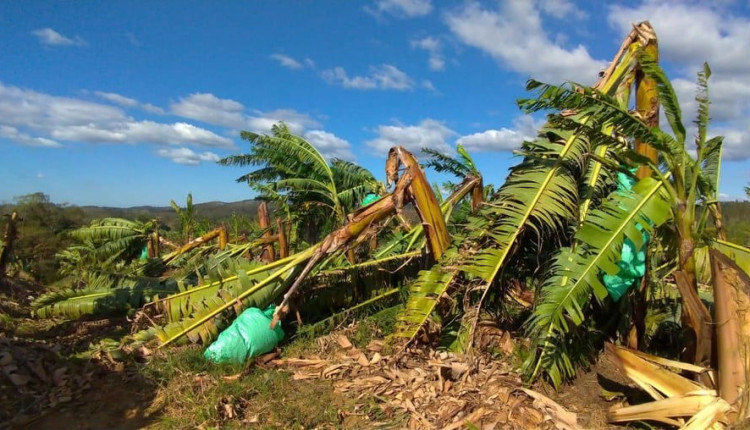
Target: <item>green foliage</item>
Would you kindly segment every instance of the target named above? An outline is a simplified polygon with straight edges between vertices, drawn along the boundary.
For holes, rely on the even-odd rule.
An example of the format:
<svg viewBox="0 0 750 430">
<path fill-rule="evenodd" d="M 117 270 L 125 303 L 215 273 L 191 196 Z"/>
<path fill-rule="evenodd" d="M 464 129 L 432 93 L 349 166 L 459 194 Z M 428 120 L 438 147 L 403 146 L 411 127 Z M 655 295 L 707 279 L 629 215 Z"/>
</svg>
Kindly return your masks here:
<svg viewBox="0 0 750 430">
<path fill-rule="evenodd" d="M 112 267 L 122 263 L 127 264 L 140 257 L 142 250 L 150 239 L 152 233 L 158 230 L 158 223 L 154 220 L 145 223 L 116 218 L 107 218 L 99 220 L 95 220 L 88 226 L 69 231 L 68 235 L 80 243 L 88 246 L 90 250 L 89 255 L 93 263 L 99 264 L 103 267 Z"/>
<path fill-rule="evenodd" d="M 532 378 L 545 373 L 556 387 L 575 374 L 576 366 L 585 360 L 581 350 L 586 338 L 581 332 L 590 329 L 586 322 L 591 293 L 601 301 L 607 295 L 600 278 L 602 273 L 613 275 L 618 272 L 617 260 L 625 236 L 640 247 L 643 239 L 635 224 L 639 224 L 652 235 L 656 233 L 675 237 L 680 246 L 669 250 L 671 257 L 686 247 L 690 250 L 710 236 L 704 228 L 705 222 L 696 217 L 697 201 L 705 207 L 716 202 L 720 165 L 722 137 L 707 139 L 708 113 L 708 79 L 711 70 L 706 65 L 699 75 L 696 157 L 692 157 L 686 147 L 686 133 L 678 100 L 669 80 L 653 59 L 640 51 L 637 55 L 640 69 L 656 82 L 656 89 L 672 132 L 668 134 L 657 127 L 650 128 L 625 106 L 619 105 L 616 99 L 595 89 L 573 85 L 554 86 L 531 81 L 528 88 L 538 90 L 538 98 L 520 102 L 527 109 L 575 110 L 579 116 L 561 118 L 556 124 L 566 129 L 581 131 L 595 148 L 604 145 L 616 147 L 618 139 L 613 136 L 623 136 L 625 141 L 641 140 L 655 147 L 661 155 L 659 166 L 625 148 L 612 152 L 611 161 L 601 160 L 604 167 L 615 172 L 623 166 L 647 164 L 655 173 L 655 178 L 642 179 L 630 195 L 621 192 L 612 194 L 608 199 L 592 208 L 576 228 L 571 248 L 562 248 L 550 268 L 541 286 L 541 294 L 527 328 L 538 351 L 525 362 L 526 374 Z M 678 260 L 681 270 L 695 270 L 694 258 L 691 252 Z M 672 229 L 653 229 L 673 219 Z M 656 242 L 669 243 L 671 239 L 656 237 Z M 670 256 L 665 256 L 667 266 L 674 267 Z"/>
<path fill-rule="evenodd" d="M 170 200 L 170 205 L 179 217 L 180 225 L 180 230 L 184 243 L 190 242 L 197 232 L 195 232 L 196 226 L 195 211 L 193 203 L 193 198 L 191 193 L 188 193 L 186 201 L 186 205 L 184 209 L 179 206 L 174 200 Z"/>
<path fill-rule="evenodd" d="M 298 237 L 303 238 L 309 243 L 317 242 L 322 227 L 325 233 L 346 223 L 346 214 L 354 210 L 367 193 L 381 193 L 383 188 L 367 170 L 349 161 L 334 159 L 330 164 L 314 146 L 301 137 L 292 134 L 284 123 L 272 126 L 272 135 L 264 135 L 243 131 L 240 136 L 251 143 L 250 153 L 230 156 L 220 160 L 219 164 L 230 166 L 258 166 L 259 168 L 238 178 L 237 182 L 247 182 L 259 195 L 261 199 L 276 202 L 297 225 Z M 321 220 L 332 220 L 329 225 L 321 227 Z"/>
<path fill-rule="evenodd" d="M 617 263 L 623 241 L 627 237 L 639 247 L 643 245 L 642 233 L 636 226 L 640 225 L 652 235 L 655 227 L 666 222 L 670 214 L 668 200 L 664 192 L 662 183 L 650 178 L 644 178 L 633 189 L 632 193 L 614 192 L 603 205 L 592 210 L 575 235 L 573 248 L 562 248 L 550 270 L 551 276 L 547 277 L 541 287 L 541 296 L 528 323 L 530 335 L 541 352 L 536 356 L 532 356 L 524 366 L 533 379 L 542 368 L 557 388 L 564 380 L 575 375 L 574 358 L 568 353 L 572 335 L 586 318 L 585 313 L 592 293 L 600 302 L 608 295 L 601 279 L 601 273 L 616 275 L 619 270 Z"/>
<path fill-rule="evenodd" d="M 67 230 L 80 226 L 84 219 L 84 213 L 80 208 L 51 202 L 48 196 L 42 193 L 34 193 L 27 195 L 16 197 L 15 204 L 1 208 L 3 213 L 18 212 L 20 220 L 18 227 L 18 238 L 14 246 L 15 261 L 25 270 L 41 282 L 47 284 L 53 283 L 59 279 L 57 271 L 58 265 L 55 259 L 55 253 L 73 241 L 63 234 Z M 6 217 L 0 217 L 0 236 L 5 230 Z"/>
<path fill-rule="evenodd" d="M 721 210 L 722 214 L 728 241 L 750 248 L 750 202 L 721 202 Z"/>
<path fill-rule="evenodd" d="M 395 336 L 410 339 L 415 338 L 431 316 L 441 297 L 445 294 L 449 294 L 449 288 L 454 282 L 458 274 L 457 270 L 444 269 L 445 264 L 438 263 L 434 268 L 420 272 L 417 279 L 413 282 L 409 289 L 409 296 L 403 310 L 399 314 L 395 332 Z M 444 262 L 455 258 L 455 249 L 450 247 L 443 257 Z"/>
<path fill-rule="evenodd" d="M 174 281 L 163 282 L 157 279 L 131 277 L 103 274 L 91 275 L 87 287 L 80 289 L 70 289 L 54 290 L 38 297 L 32 304 L 34 317 L 43 318 L 55 318 L 76 319 L 86 316 L 104 316 L 123 315 L 133 312 L 155 297 L 172 293 L 178 289 Z"/>
<path fill-rule="evenodd" d="M 421 151 L 429 157 L 428 161 L 422 164 L 423 166 L 435 169 L 438 172 L 447 172 L 459 178 L 464 178 L 473 175 L 478 175 L 479 172 L 472 158 L 461 144 L 457 144 L 456 150 L 458 154 L 458 158 L 453 158 L 448 155 L 435 150 L 431 148 L 423 148 Z"/>
</svg>

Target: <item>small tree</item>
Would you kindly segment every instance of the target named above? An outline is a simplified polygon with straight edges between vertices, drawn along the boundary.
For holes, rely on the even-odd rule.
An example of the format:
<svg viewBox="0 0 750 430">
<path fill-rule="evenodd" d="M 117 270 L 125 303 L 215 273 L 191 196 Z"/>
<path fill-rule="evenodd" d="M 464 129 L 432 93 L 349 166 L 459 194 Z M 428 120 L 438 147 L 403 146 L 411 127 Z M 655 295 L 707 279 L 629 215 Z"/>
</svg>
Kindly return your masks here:
<svg viewBox="0 0 750 430">
<path fill-rule="evenodd" d="M 180 223 L 180 231 L 183 237 L 184 243 L 189 243 L 192 239 L 195 233 L 196 222 L 195 217 L 192 194 L 190 192 L 187 196 L 185 209 L 183 209 L 173 200 L 169 201 L 173 210 L 177 213 Z"/>
<path fill-rule="evenodd" d="M 259 166 L 259 168 L 238 178 L 237 182 L 245 182 L 258 193 L 259 198 L 276 203 L 297 226 L 297 237 L 304 237 L 308 243 L 316 242 L 321 233 L 329 231 L 344 224 L 348 213 L 355 209 L 366 193 L 383 192 L 383 187 L 369 171 L 349 161 L 335 159 L 330 163 L 314 146 L 301 137 L 293 134 L 283 122 L 273 126 L 271 136 L 243 131 L 240 136 L 251 143 L 250 153 L 230 156 L 220 160 L 219 164 L 229 166 Z"/>
</svg>

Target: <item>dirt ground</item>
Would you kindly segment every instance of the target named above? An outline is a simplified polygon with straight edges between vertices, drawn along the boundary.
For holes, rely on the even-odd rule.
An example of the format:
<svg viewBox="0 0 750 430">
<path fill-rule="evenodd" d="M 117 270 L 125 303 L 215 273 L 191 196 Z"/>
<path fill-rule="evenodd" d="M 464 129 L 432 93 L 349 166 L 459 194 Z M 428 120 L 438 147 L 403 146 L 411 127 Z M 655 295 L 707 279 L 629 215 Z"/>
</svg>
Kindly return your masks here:
<svg viewBox="0 0 750 430">
<path fill-rule="evenodd" d="M 511 365 L 511 360 L 470 357 L 422 349 L 400 357 L 387 355 L 375 340 L 366 345 L 351 345 L 356 335 L 350 330 L 333 333 L 299 350 L 290 347 L 283 355 L 269 358 L 259 366 L 250 366 L 233 375 L 216 370 L 206 373 L 199 348 L 188 351 L 194 364 L 177 364 L 159 381 L 144 374 L 144 362 L 115 360 L 106 352 L 91 348 L 104 338 L 118 336 L 128 329 L 128 320 L 115 319 L 47 325 L 20 317 L 0 337 L 0 428 L 59 429 L 116 429 L 205 427 L 228 428 L 286 428 L 291 421 L 294 428 L 358 428 L 379 426 L 386 428 L 576 428 L 561 422 L 577 422 L 577 428 L 592 429 L 623 428 L 606 424 L 606 410 L 626 398 L 635 399 L 640 395 L 605 357 L 558 393 L 542 383 L 525 392 L 520 378 Z M 195 421 L 174 421 L 176 415 L 190 415 L 195 410 L 203 410 L 208 418 Z M 161 355 L 162 362 L 178 352 L 172 350 Z M 298 415 L 308 415 L 308 421 L 300 421 Z"/>
<path fill-rule="evenodd" d="M 557 393 L 548 386 L 544 390 L 543 386 L 538 387 L 560 404 L 578 415 L 578 424 L 585 429 L 623 429 L 622 425 L 608 424 L 605 413 L 612 407 L 626 401 L 637 403 L 654 400 L 643 392 L 635 388 L 632 383 L 627 379 L 605 354 L 602 354 L 594 365 L 586 371 L 581 373 L 577 378 Z"/>
<path fill-rule="evenodd" d="M 123 372 L 112 372 L 100 376 L 92 385 L 89 391 L 77 401 L 67 404 L 49 412 L 24 426 L 29 429 L 79 429 L 83 430 L 94 429 L 138 429 L 148 427 L 158 415 L 158 411 L 152 411 L 151 407 L 156 393 L 155 387 L 143 383 L 134 382 Z"/>
</svg>

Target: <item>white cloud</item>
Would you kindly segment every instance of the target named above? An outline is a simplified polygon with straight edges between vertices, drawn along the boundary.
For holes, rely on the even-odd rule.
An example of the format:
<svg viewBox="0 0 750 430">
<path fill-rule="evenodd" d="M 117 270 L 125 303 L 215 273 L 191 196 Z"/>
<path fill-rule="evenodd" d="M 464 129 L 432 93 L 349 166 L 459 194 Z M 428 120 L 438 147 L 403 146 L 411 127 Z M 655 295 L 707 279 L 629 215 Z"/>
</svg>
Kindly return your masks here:
<svg viewBox="0 0 750 430">
<path fill-rule="evenodd" d="M 490 151 L 499 151 L 516 149 L 520 144 L 522 140 L 517 132 L 506 128 L 503 128 L 499 130 L 491 129 L 480 133 L 476 133 L 465 136 L 458 139 L 457 143 L 462 145 L 468 150 L 473 152 Z"/>
<path fill-rule="evenodd" d="M 468 151 L 475 152 L 504 151 L 511 151 L 520 148 L 522 142 L 526 140 L 532 140 L 537 134 L 537 130 L 542 125 L 530 116 L 517 117 L 514 121 L 512 129 L 504 127 L 498 130 L 493 129 L 460 137 L 456 143 L 464 146 Z"/>
<path fill-rule="evenodd" d="M 343 160 L 354 161 L 355 157 L 351 151 L 351 146 L 348 141 L 340 138 L 331 133 L 320 130 L 311 130 L 313 131 L 306 132 L 303 137 L 320 151 L 328 159 L 338 158 Z"/>
<path fill-rule="evenodd" d="M 163 148 L 156 151 L 156 154 L 162 157 L 168 158 L 177 164 L 190 165 L 197 165 L 203 162 L 217 162 L 220 158 L 217 154 L 210 152 L 197 153 L 188 148 L 182 147 L 177 148 Z"/>
<path fill-rule="evenodd" d="M 412 40 L 410 44 L 413 49 L 421 49 L 427 51 L 429 54 L 428 64 L 431 69 L 437 71 L 443 70 L 445 66 L 445 60 L 442 53 L 442 45 L 439 39 L 432 37 L 425 37 L 421 39 Z"/>
<path fill-rule="evenodd" d="M 709 128 L 709 137 L 716 135 L 724 137 L 722 152 L 723 158 L 728 160 L 739 161 L 750 158 L 750 124 L 745 124 L 738 122 L 727 125 Z"/>
<path fill-rule="evenodd" d="M 44 28 L 32 31 L 31 34 L 37 37 L 38 40 L 41 44 L 51 46 L 76 46 L 81 47 L 87 45 L 87 42 L 79 36 L 75 36 L 74 38 L 69 38 L 50 28 Z"/>
<path fill-rule="evenodd" d="M 682 107 L 684 121 L 688 124 L 696 116 L 697 104 L 694 99 L 696 88 L 696 72 L 700 70 L 704 61 L 709 63 L 713 73 L 709 81 L 710 115 L 713 123 L 709 130 L 709 135 L 725 135 L 724 154 L 725 159 L 740 160 L 750 158 L 750 125 L 745 121 L 750 113 L 750 62 L 747 58 L 750 47 L 750 20 L 745 16 L 727 14 L 720 4 L 709 2 L 668 2 L 646 1 L 634 7 L 619 5 L 609 6 L 608 22 L 623 35 L 630 31 L 632 23 L 648 20 L 653 26 L 658 37 L 660 61 L 677 72 L 672 81 Z"/>
<path fill-rule="evenodd" d="M 155 114 L 165 114 L 165 110 L 163 108 L 147 103 L 145 103 L 140 106 L 144 111 Z"/>
<path fill-rule="evenodd" d="M 45 175 L 43 173 L 39 172 L 36 174 L 36 178 L 39 179 L 44 179 L 45 177 Z"/>
<path fill-rule="evenodd" d="M 412 89 L 415 81 L 404 72 L 392 65 L 384 64 L 370 67 L 370 74 L 366 76 L 359 76 L 349 77 L 346 72 L 342 67 L 336 67 L 333 69 L 324 70 L 321 75 L 327 82 L 334 84 L 338 84 L 346 88 L 366 90 L 375 89 L 404 91 Z"/>
<path fill-rule="evenodd" d="M 138 105 L 138 101 L 132 98 L 130 98 L 114 93 L 109 92 L 95 91 L 95 95 L 119 105 L 126 107 L 134 107 Z"/>
<path fill-rule="evenodd" d="M 436 93 L 438 92 L 431 81 L 424 79 L 426 80 L 422 80 L 421 85 L 423 88 Z"/>
<path fill-rule="evenodd" d="M 403 126 L 405 125 L 381 125 L 377 127 L 378 137 L 365 143 L 376 153 L 380 154 L 384 154 L 393 146 L 400 145 L 415 153 L 420 153 L 422 148 L 427 147 L 441 152 L 450 153 L 454 152 L 452 146 L 448 144 L 446 140 L 457 135 L 455 131 L 445 126 L 442 122 L 428 118 L 423 120 L 417 125 Z"/>
<path fill-rule="evenodd" d="M 33 137 L 18 131 L 15 127 L 0 125 L 0 138 L 5 138 L 19 144 L 29 146 L 54 147 L 60 147 L 61 145 L 57 142 L 50 139 L 39 137 Z"/>
<path fill-rule="evenodd" d="M 293 133 L 298 134 L 306 129 L 319 126 L 318 122 L 314 120 L 308 115 L 289 109 L 281 109 L 267 112 L 255 111 L 250 115 L 246 114 L 244 105 L 231 99 L 222 99 L 210 93 L 196 93 L 182 99 L 170 106 L 172 113 L 183 117 L 197 120 L 207 123 L 237 129 L 247 129 L 251 131 L 262 133 L 269 133 L 273 125 L 281 121 L 285 122 Z"/>
<path fill-rule="evenodd" d="M 365 9 L 379 16 L 381 13 L 387 13 L 399 17 L 403 17 L 407 18 L 423 16 L 428 14 L 432 11 L 433 7 L 430 0 L 377 0 L 374 9 Z"/>
<path fill-rule="evenodd" d="M 275 53 L 269 56 L 275 60 L 284 67 L 291 69 L 300 69 L 304 66 L 302 64 L 293 58 L 286 55 Z"/>
<path fill-rule="evenodd" d="M 213 147 L 235 148 L 232 140 L 196 126 L 181 122 L 169 124 L 135 120 L 118 107 L 67 97 L 60 97 L 11 86 L 0 83 L 0 127 L 4 127 L 5 137 L 23 144 L 34 144 L 44 146 L 59 146 L 58 140 L 94 143 L 131 143 L 188 144 Z M 30 133 L 40 137 L 29 137 Z"/>
<path fill-rule="evenodd" d="M 569 16 L 576 19 L 583 19 L 588 16 L 585 11 L 580 9 L 572 2 L 568 0 L 541 0 L 539 4 L 542 11 L 549 15 L 559 19 L 565 18 Z"/>
<path fill-rule="evenodd" d="M 165 110 L 162 108 L 149 103 L 139 103 L 136 99 L 124 96 L 116 93 L 99 91 L 95 91 L 94 94 L 103 99 L 126 108 L 133 108 L 138 107 L 144 111 L 155 114 L 165 114 Z"/>
<path fill-rule="evenodd" d="M 461 42 L 479 49 L 495 58 L 501 67 L 510 69 L 520 74 L 525 78 L 533 78 L 553 83 L 559 83 L 565 80 L 572 80 L 584 83 L 595 81 L 598 72 L 606 66 L 606 62 L 593 59 L 586 48 L 581 45 L 568 49 L 553 42 L 546 33 L 539 11 L 531 1 L 501 1 L 498 10 L 484 9 L 476 3 L 470 3 L 446 14 L 446 22 L 453 33 Z"/>
<path fill-rule="evenodd" d="M 158 123 L 151 121 L 131 121 L 118 124 L 109 124 L 107 128 L 91 124 L 61 127 L 51 131 L 51 136 L 57 139 L 71 141 L 95 143 L 146 143 L 175 145 L 176 144 L 191 144 L 197 146 L 201 146 L 225 148 L 233 148 L 234 144 L 231 139 L 226 138 L 209 131 L 184 122 L 179 122 L 171 124 Z"/>
<path fill-rule="evenodd" d="M 375 89 L 377 86 L 373 79 L 366 77 L 357 77 L 349 78 L 345 70 L 341 67 L 335 67 L 334 69 L 330 69 L 322 71 L 322 77 L 330 83 L 336 83 L 341 84 L 344 88 L 365 89 Z"/>
<path fill-rule="evenodd" d="M 292 133 L 299 135 L 306 129 L 312 128 L 321 126 L 319 122 L 313 119 L 307 114 L 301 113 L 291 109 L 279 109 L 277 110 L 264 112 L 259 110 L 253 111 L 253 115 L 247 118 L 247 128 L 255 132 L 269 133 L 273 125 L 283 121 Z"/>
<path fill-rule="evenodd" d="M 170 108 L 173 113 L 180 116 L 205 122 L 206 123 L 237 128 L 242 128 L 245 123 L 244 106 L 239 102 L 229 99 L 222 99 L 210 93 L 195 93 L 184 98 L 180 98 L 179 102 L 171 104 Z"/>
<path fill-rule="evenodd" d="M 619 5 L 610 6 L 608 17 L 608 21 L 624 35 L 629 32 L 633 23 L 648 20 L 653 26 L 658 37 L 660 54 L 660 59 L 683 67 L 691 74 L 697 71 L 699 66 L 706 60 L 717 74 L 741 76 L 750 73 L 750 64 L 747 60 L 747 52 L 750 52 L 750 20 L 746 17 L 729 15 L 720 11 L 709 2 L 663 2 L 647 1 L 635 8 Z"/>
</svg>

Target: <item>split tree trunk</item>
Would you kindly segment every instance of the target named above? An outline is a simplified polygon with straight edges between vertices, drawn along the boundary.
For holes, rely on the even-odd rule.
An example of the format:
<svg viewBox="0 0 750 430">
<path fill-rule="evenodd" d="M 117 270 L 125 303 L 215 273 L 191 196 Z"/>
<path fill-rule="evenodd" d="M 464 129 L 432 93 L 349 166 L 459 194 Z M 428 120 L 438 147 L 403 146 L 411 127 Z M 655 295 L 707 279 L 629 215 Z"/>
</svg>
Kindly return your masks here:
<svg viewBox="0 0 750 430">
<path fill-rule="evenodd" d="M 736 409 L 738 415 L 731 417 L 735 424 L 750 417 L 748 408 L 750 401 L 748 386 L 750 375 L 750 277 L 731 260 L 714 249 L 710 250 L 711 268 L 714 291 L 714 302 L 716 326 L 718 387 L 718 394 Z"/>
<path fill-rule="evenodd" d="M 8 223 L 6 227 L 6 231 L 3 239 L 4 245 L 0 254 L 0 280 L 6 276 L 6 270 L 12 254 L 14 244 L 18 236 L 17 226 L 18 216 L 17 212 L 12 212 L 8 219 Z"/>
<path fill-rule="evenodd" d="M 638 70 L 635 77 L 636 97 L 636 111 L 648 127 L 657 127 L 659 123 L 659 104 L 657 83 L 652 79 L 647 77 L 642 71 Z M 648 274 L 646 272 L 640 286 L 636 289 L 633 299 L 633 323 L 628 338 L 628 346 L 636 350 L 642 345 L 645 335 L 646 299 L 648 284 Z M 636 27 L 644 32 L 649 32 L 652 37 L 645 39 L 644 51 L 652 57 L 654 61 L 658 61 L 658 42 L 649 23 L 641 23 Z M 637 153 L 648 158 L 654 165 L 658 165 L 658 155 L 656 149 L 644 142 L 636 140 L 633 147 Z M 641 179 L 652 176 L 653 172 L 649 166 L 641 165 L 636 173 L 637 178 Z"/>
<path fill-rule="evenodd" d="M 285 231 L 283 222 L 280 218 L 276 218 L 277 233 L 279 245 L 279 255 L 281 259 L 285 258 L 289 256 L 289 250 L 288 243 Z"/>
<path fill-rule="evenodd" d="M 267 230 L 262 237 L 267 238 L 273 237 L 271 233 L 268 229 L 270 225 L 270 219 L 266 202 L 262 202 L 258 208 L 258 212 L 259 224 L 262 229 Z M 268 263 L 275 261 L 275 254 L 273 244 L 269 243 L 265 248 L 261 255 L 262 260 Z"/>
<path fill-rule="evenodd" d="M 220 250 L 224 250 L 226 247 L 228 243 L 229 239 L 227 228 L 225 224 L 224 225 L 223 223 L 219 229 L 218 246 Z"/>
</svg>

